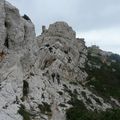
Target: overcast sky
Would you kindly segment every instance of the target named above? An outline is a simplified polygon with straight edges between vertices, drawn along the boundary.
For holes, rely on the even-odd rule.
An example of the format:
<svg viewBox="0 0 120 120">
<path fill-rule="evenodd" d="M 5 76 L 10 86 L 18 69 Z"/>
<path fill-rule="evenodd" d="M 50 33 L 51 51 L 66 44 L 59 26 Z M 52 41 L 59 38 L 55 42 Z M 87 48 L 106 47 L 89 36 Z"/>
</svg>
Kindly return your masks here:
<svg viewBox="0 0 120 120">
<path fill-rule="evenodd" d="M 19 8 L 21 15 L 26 14 L 30 17 L 35 25 L 36 29 L 36 33 L 39 34 L 41 33 L 41 26 L 45 24 L 48 28 L 48 25 L 55 22 L 56 21 L 66 21 L 69 25 L 73 27 L 73 29 L 77 32 L 77 36 L 80 37 L 84 37 L 87 45 L 91 45 L 95 44 L 99 46 L 104 50 L 111 51 L 115 52 L 120 54 L 120 0 L 7 0 L 14 5 L 18 8 Z"/>
</svg>

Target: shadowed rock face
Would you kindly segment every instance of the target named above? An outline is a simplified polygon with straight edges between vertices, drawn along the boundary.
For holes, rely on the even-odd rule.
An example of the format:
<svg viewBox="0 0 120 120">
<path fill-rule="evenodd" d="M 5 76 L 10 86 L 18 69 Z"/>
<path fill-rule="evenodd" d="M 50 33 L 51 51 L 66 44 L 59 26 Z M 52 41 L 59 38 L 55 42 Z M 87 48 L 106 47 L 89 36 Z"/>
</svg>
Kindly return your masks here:
<svg viewBox="0 0 120 120">
<path fill-rule="evenodd" d="M 67 109 L 71 107 L 71 100 L 75 97 L 83 102 L 87 109 L 92 110 L 105 110 L 112 107 L 109 103 L 105 103 L 102 98 L 94 94 L 82 85 L 80 84 L 86 81 L 86 78 L 88 75 L 85 70 L 85 65 L 87 58 L 87 48 L 83 39 L 79 38 L 76 38 L 75 32 L 67 23 L 63 22 L 57 22 L 50 25 L 47 30 L 44 25 L 42 35 L 35 37 L 34 24 L 27 18 L 25 19 L 20 16 L 18 9 L 13 6 L 9 3 L 3 0 L 0 0 L 0 117 L 3 120 L 23 120 L 26 116 L 28 119 L 41 120 L 65 120 L 65 114 Z"/>
</svg>

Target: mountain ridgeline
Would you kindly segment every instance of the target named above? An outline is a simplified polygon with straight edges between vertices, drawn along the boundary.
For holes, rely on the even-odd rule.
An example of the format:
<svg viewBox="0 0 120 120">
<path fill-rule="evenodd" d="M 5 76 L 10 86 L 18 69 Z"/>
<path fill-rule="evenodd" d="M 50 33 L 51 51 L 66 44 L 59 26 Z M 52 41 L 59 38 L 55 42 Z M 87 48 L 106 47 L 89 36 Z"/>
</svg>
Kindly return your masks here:
<svg viewBox="0 0 120 120">
<path fill-rule="evenodd" d="M 59 21 L 49 25 L 48 29 L 43 25 L 41 35 L 36 37 L 35 33 L 35 29 L 31 19 L 26 15 L 20 16 L 18 9 L 6 1 L 4 0 L 0 0 L 0 119 L 5 120 L 119 120 L 120 116 L 120 73 L 120 56 L 112 53 L 101 50 L 99 47 L 94 45 L 90 47 L 87 47 L 83 38 L 76 38 L 76 34 L 74 30 L 65 22 Z"/>
</svg>

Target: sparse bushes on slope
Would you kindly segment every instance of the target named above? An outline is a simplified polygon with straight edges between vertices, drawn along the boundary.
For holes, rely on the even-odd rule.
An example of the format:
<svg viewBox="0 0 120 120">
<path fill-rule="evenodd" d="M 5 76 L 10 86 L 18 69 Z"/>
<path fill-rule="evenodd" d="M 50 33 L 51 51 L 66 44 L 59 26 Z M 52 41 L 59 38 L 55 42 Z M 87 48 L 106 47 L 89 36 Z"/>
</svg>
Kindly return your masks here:
<svg viewBox="0 0 120 120">
<path fill-rule="evenodd" d="M 75 101 L 74 102 L 73 107 L 72 107 L 66 111 L 66 119 L 69 120 L 119 120 L 120 118 L 120 109 L 114 109 L 108 110 L 104 112 L 105 111 L 91 111 L 87 110 L 83 103 L 81 102 L 83 101 L 77 100 Z"/>
<path fill-rule="evenodd" d="M 51 105 L 47 104 L 49 103 L 43 102 L 43 104 L 39 104 L 38 108 L 39 108 L 41 113 L 44 114 L 51 116 L 52 116 Z"/>
<path fill-rule="evenodd" d="M 23 120 L 31 120 L 30 117 L 30 113 L 27 111 L 26 110 L 24 105 L 22 104 L 21 104 L 19 109 L 18 112 L 23 118 Z"/>
<path fill-rule="evenodd" d="M 88 53 L 88 57 L 89 65 L 87 62 L 86 67 L 86 71 L 88 74 L 88 79 L 87 77 L 88 82 L 86 86 L 87 87 L 89 87 L 92 91 L 101 96 L 105 99 L 106 97 L 107 99 L 111 96 L 112 96 L 117 99 L 118 98 L 120 98 L 120 65 L 119 56 L 114 55 L 108 58 L 108 61 L 103 62 L 100 55 L 93 56 L 89 54 Z M 87 110 L 83 103 L 79 100 L 77 98 L 73 98 L 68 102 L 74 107 L 72 107 L 66 111 L 66 119 L 69 120 L 120 120 L 120 109 L 111 109 L 104 111 L 91 111 Z M 113 59 L 117 61 L 118 62 L 112 62 Z M 91 89 L 90 85 L 94 86 Z M 107 62 L 109 63 L 111 64 L 107 64 Z M 101 67 L 98 67 L 99 66 Z"/>
<path fill-rule="evenodd" d="M 90 86 L 91 85 L 95 87 L 93 88 L 92 89 L 100 95 L 104 97 L 109 98 L 111 96 L 116 97 L 114 98 L 119 98 L 120 96 L 120 62 L 111 62 L 110 65 L 105 64 L 107 63 L 101 63 L 103 62 L 99 61 L 98 62 L 99 56 L 95 58 L 95 57 L 89 55 L 88 58 L 88 59 L 92 66 L 94 64 L 93 63 L 97 65 L 99 65 L 102 67 L 98 68 L 92 67 L 88 65 L 86 65 L 86 70 L 88 74 L 88 84 L 86 85 Z M 109 61 L 111 60 L 110 58 Z"/>
</svg>

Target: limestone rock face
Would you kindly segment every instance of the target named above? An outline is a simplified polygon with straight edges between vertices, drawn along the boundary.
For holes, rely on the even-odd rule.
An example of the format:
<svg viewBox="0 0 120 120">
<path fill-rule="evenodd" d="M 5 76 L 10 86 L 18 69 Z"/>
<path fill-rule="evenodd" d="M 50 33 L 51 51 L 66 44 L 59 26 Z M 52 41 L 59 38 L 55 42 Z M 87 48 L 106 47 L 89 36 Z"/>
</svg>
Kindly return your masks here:
<svg viewBox="0 0 120 120">
<path fill-rule="evenodd" d="M 67 23 L 63 22 L 57 22 L 50 25 L 47 30 L 44 25 L 42 34 L 36 38 L 35 35 L 34 26 L 30 19 L 28 19 L 25 15 L 23 19 L 19 14 L 19 10 L 4 0 L 0 0 L 0 117 L 3 120 L 24 120 L 24 113 L 31 120 L 66 120 L 65 116 L 66 110 L 72 106 L 71 101 L 74 95 L 85 104 L 86 108 L 90 110 L 105 110 L 112 107 L 109 103 L 105 103 L 104 99 L 94 94 L 89 90 L 82 85 L 86 80 L 87 74 L 85 70 L 85 65 L 87 58 L 87 48 L 83 39 L 81 38 L 76 38 L 75 32 Z M 89 105 L 88 98 L 90 102 Z"/>
<path fill-rule="evenodd" d="M 15 7 L 13 6 L 9 3 L 3 0 L 0 3 L 0 31 L 1 29 L 0 34 L 1 50 L 3 50 L 6 46 L 9 49 L 13 50 L 17 50 L 26 49 L 24 48 L 28 45 L 26 44 L 31 45 L 31 41 L 32 43 L 35 37 L 35 33 L 34 26 L 30 20 L 26 20 L 21 17 L 19 13 L 19 10 Z"/>
<path fill-rule="evenodd" d="M 50 25 L 48 29 L 49 30 L 44 31 L 41 35 L 37 37 L 38 44 L 40 48 L 39 55 L 40 55 L 39 64 L 40 64 L 39 66 L 42 70 L 46 70 L 47 71 L 51 74 L 59 74 L 60 79 L 65 79 L 71 81 L 83 81 L 85 80 L 87 76 L 86 72 L 81 70 L 82 68 L 83 70 L 84 66 L 86 60 L 87 50 L 85 46 L 84 42 L 82 42 L 78 39 L 76 39 L 75 33 L 72 29 L 67 23 L 63 22 L 57 22 L 55 23 Z"/>
</svg>

